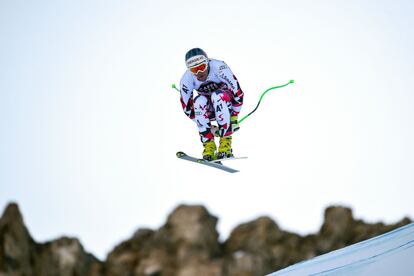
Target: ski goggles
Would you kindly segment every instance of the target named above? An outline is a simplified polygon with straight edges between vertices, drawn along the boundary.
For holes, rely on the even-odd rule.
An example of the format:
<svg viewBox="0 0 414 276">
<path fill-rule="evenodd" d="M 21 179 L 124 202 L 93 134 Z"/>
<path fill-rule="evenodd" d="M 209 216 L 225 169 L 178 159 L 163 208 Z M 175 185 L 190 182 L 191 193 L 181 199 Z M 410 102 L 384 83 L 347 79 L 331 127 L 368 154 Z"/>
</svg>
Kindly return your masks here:
<svg viewBox="0 0 414 276">
<path fill-rule="evenodd" d="M 207 69 L 207 63 L 202 63 L 198 65 L 190 68 L 188 69 L 194 74 L 196 74 L 201 71 L 201 72 L 205 72 Z"/>
</svg>

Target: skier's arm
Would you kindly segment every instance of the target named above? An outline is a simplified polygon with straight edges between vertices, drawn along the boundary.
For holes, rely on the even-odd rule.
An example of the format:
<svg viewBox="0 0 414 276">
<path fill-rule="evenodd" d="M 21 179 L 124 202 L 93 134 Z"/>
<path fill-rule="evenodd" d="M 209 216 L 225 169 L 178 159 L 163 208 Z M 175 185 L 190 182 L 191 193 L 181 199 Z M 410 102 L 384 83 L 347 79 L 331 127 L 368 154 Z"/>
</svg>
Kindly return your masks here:
<svg viewBox="0 0 414 276">
<path fill-rule="evenodd" d="M 233 96 L 232 105 L 232 112 L 231 116 L 237 116 L 240 112 L 241 108 L 243 104 L 243 100 L 244 94 L 241 89 L 237 79 L 228 66 L 223 62 L 219 69 L 219 76 L 222 81 L 223 81 L 232 92 Z"/>
<path fill-rule="evenodd" d="M 191 79 L 190 81 L 186 73 L 181 80 L 180 83 L 180 101 L 184 112 L 190 119 L 194 119 L 195 117 L 194 107 L 193 92 L 194 86 Z"/>
</svg>

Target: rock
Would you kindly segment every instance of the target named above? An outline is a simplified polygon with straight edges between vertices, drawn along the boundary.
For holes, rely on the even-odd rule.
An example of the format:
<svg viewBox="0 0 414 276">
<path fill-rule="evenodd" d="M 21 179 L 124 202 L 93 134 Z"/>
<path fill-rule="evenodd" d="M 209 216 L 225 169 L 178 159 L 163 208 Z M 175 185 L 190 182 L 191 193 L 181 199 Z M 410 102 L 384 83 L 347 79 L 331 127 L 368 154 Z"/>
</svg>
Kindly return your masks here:
<svg viewBox="0 0 414 276">
<path fill-rule="evenodd" d="M 261 217 L 250 222 L 242 224 L 233 230 L 229 238 L 225 243 L 226 254 L 230 256 L 227 269 L 229 275 L 264 275 L 274 270 L 276 264 L 289 263 L 286 252 L 291 246 L 296 247 L 299 241 L 298 237 L 280 230 L 278 226 L 273 220 L 268 217 Z"/>
<path fill-rule="evenodd" d="M 16 203 L 11 203 L 6 208 L 0 220 L 0 271 L 12 275 L 16 275 L 20 274 L 27 275 L 33 275 L 36 256 L 36 246 L 27 229 L 24 224 L 22 216 Z"/>
<path fill-rule="evenodd" d="M 318 242 L 317 247 L 319 255 L 320 254 L 336 249 L 343 247 L 351 241 L 352 230 L 355 225 L 351 209 L 339 206 L 328 207 L 325 211 L 324 222 L 319 232 Z"/>
<path fill-rule="evenodd" d="M 43 244 L 39 244 L 34 241 L 24 224 L 22 216 L 16 203 L 10 203 L 6 208 L 0 220 L 0 275 L 40 275 L 44 276 L 53 275 L 60 275 L 64 276 L 75 275 L 98 276 L 101 275 L 101 263 L 94 257 L 90 254 L 87 254 L 80 243 L 77 239 L 64 238 Z"/>
<path fill-rule="evenodd" d="M 180 276 L 192 276 L 196 275 L 211 276 L 219 276 L 223 275 L 223 265 L 222 260 L 215 260 L 205 261 L 194 258 L 190 259 L 192 260 L 186 262 L 182 265 L 180 265 L 175 275 Z"/>
<path fill-rule="evenodd" d="M 263 275 L 317 255 L 373 237 L 409 223 L 411 219 L 405 218 L 396 224 L 388 225 L 381 223 L 369 224 L 353 218 L 352 209 L 341 206 L 331 206 L 325 210 L 324 221 L 318 233 L 302 237 L 296 234 L 284 231 L 269 217 L 261 217 L 238 226 L 232 231 L 228 239 L 221 244 L 218 239 L 217 227 L 217 218 L 209 213 L 205 207 L 198 205 L 180 205 L 169 215 L 165 224 L 159 230 L 140 229 L 133 234 L 131 238 L 117 245 L 103 263 L 92 255 L 86 252 L 77 238 L 64 237 L 45 243 L 36 243 L 31 237 L 24 223 L 17 204 L 13 203 L 8 205 L 0 219 L 0 276 L 40 275 L 45 276 L 53 275 L 72 276 L 188 276 L 198 275 L 209 276 L 250 276 Z"/>
<path fill-rule="evenodd" d="M 154 239 L 155 231 L 148 229 L 139 229 L 133 236 L 131 239 L 123 242 L 119 245 L 109 254 L 105 265 L 106 269 L 106 275 L 111 275 L 115 276 L 120 275 L 155 275 L 161 272 L 164 263 L 158 255 L 156 258 L 157 262 L 151 262 L 151 251 L 154 246 Z M 141 262 L 141 267 L 139 266 Z"/>
<path fill-rule="evenodd" d="M 179 205 L 168 218 L 165 226 L 160 229 L 160 232 L 168 238 L 171 244 L 175 247 L 177 254 L 177 258 L 184 261 L 197 255 L 203 259 L 208 259 L 218 255 L 220 252 L 220 245 L 218 241 L 218 233 L 216 229 L 217 222 L 217 218 L 213 216 L 202 206 L 197 206 Z"/>
<path fill-rule="evenodd" d="M 80 275 L 88 275 L 92 276 L 101 274 L 101 264 L 94 256 L 85 252 L 78 239 L 66 237 L 63 237 L 56 240 L 43 244 L 39 246 L 39 258 L 37 266 L 36 274 L 48 276 L 57 275 L 63 276 Z"/>
<path fill-rule="evenodd" d="M 207 210 L 202 206 L 194 206 L 180 205 L 170 214 L 165 225 L 155 232 L 147 229 L 140 230 L 129 240 L 123 243 L 109 254 L 107 265 L 107 275 L 187 275 L 192 271 L 201 270 L 205 273 L 215 275 L 216 271 L 220 271 L 220 265 L 215 264 L 213 258 L 220 253 L 220 245 L 218 241 L 218 234 L 216 230 L 217 218 L 209 214 Z"/>
</svg>

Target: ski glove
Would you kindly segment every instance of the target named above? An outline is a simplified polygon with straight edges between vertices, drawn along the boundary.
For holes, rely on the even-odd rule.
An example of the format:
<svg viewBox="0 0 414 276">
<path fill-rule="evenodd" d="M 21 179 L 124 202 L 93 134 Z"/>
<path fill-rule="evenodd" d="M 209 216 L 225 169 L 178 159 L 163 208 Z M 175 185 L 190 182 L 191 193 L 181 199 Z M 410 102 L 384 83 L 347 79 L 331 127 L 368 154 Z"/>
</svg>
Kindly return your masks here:
<svg viewBox="0 0 414 276">
<path fill-rule="evenodd" d="M 231 122 L 232 131 L 233 133 L 239 130 L 240 128 L 238 121 L 238 116 L 231 116 L 230 122 Z"/>
<path fill-rule="evenodd" d="M 236 116 L 231 116 L 230 122 L 231 126 L 231 129 L 233 133 L 239 130 L 240 128 L 238 122 L 238 117 Z M 220 134 L 219 127 L 215 125 L 211 125 L 211 131 L 214 135 L 216 137 L 220 137 Z"/>
<path fill-rule="evenodd" d="M 214 125 L 211 125 L 211 132 L 215 135 L 213 136 L 217 137 L 221 136 L 219 134 L 219 130 L 218 126 Z"/>
</svg>

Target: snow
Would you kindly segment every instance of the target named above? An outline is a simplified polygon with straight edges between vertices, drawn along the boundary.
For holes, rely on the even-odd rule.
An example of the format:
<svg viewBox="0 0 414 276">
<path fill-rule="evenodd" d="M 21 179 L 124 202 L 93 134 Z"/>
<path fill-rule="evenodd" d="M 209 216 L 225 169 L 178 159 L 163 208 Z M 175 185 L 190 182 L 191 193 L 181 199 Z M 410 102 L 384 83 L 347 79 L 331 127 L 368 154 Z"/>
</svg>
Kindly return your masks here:
<svg viewBox="0 0 414 276">
<path fill-rule="evenodd" d="M 288 267 L 271 274 L 268 276 L 307 275 L 357 275 L 355 276 L 368 275 L 385 276 L 387 275 L 410 276 L 414 275 L 414 223 L 405 226 L 379 236 L 355 244 L 311 259 Z"/>
</svg>

